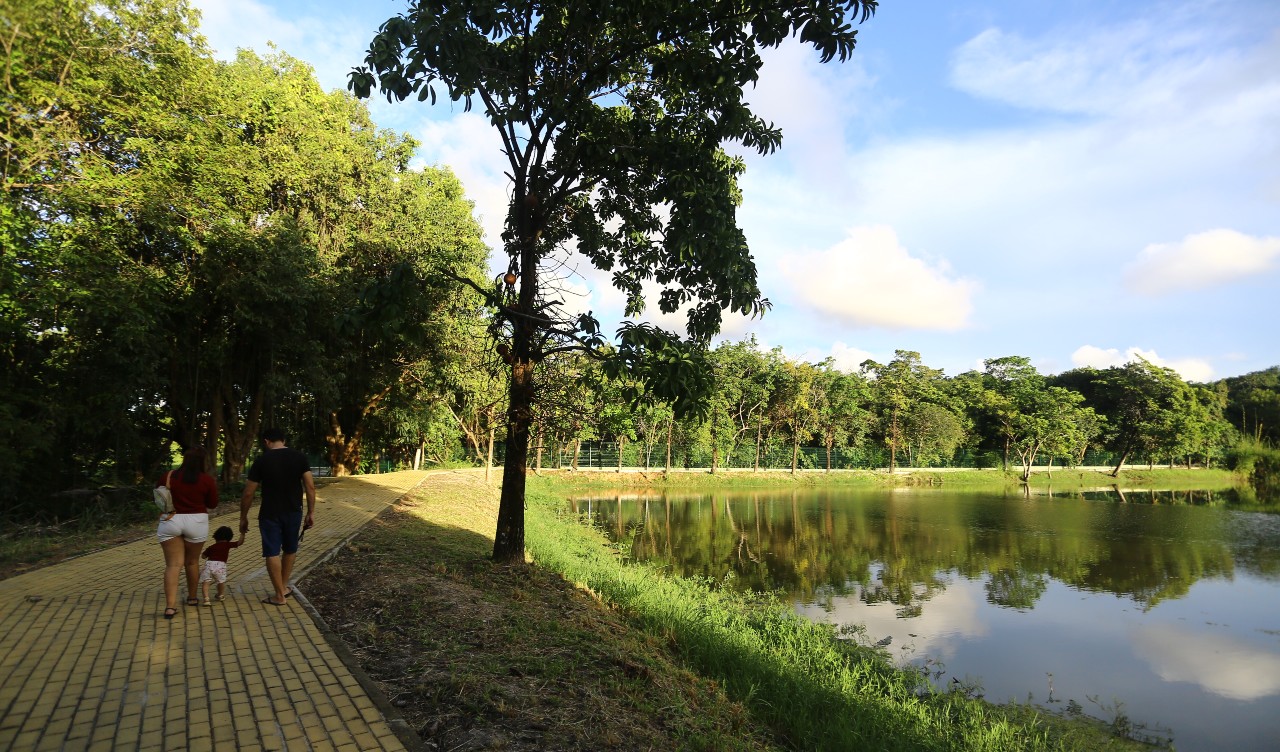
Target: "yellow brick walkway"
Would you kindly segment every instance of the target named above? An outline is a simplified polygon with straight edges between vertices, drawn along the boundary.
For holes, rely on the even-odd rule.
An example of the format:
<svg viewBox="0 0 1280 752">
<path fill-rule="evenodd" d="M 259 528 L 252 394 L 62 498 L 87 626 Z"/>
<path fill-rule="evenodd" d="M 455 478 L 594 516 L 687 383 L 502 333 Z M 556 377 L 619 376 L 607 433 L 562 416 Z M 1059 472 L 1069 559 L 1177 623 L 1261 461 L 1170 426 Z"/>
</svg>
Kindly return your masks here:
<svg viewBox="0 0 1280 752">
<path fill-rule="evenodd" d="M 378 708 L 295 598 L 281 608 L 260 603 L 270 590 L 253 523 L 244 546 L 231 552 L 227 600 L 210 607 L 183 607 L 174 620 L 163 620 L 162 555 L 155 537 L 67 561 L 0 582 L 0 750 L 356 750 L 405 750 Z M 345 478 L 319 489 L 315 527 L 305 535 L 295 568 L 295 583 L 316 562 L 427 476 L 421 471 Z M 236 515 L 210 521 L 236 528 Z"/>
</svg>

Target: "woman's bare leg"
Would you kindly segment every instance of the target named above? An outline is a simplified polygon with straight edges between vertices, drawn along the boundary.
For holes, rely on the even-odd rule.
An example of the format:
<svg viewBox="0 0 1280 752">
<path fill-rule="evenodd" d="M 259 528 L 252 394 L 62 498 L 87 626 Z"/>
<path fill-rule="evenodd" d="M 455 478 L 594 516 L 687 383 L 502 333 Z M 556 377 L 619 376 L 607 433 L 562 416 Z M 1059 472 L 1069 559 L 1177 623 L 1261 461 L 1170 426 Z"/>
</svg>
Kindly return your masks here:
<svg viewBox="0 0 1280 752">
<path fill-rule="evenodd" d="M 199 568 L 200 556 L 204 546 L 204 542 L 192 543 L 184 541 L 185 563 L 188 599 L 196 599 L 199 585 Z"/>
<path fill-rule="evenodd" d="M 184 564 L 184 540 L 178 536 L 161 543 L 165 559 L 164 584 L 165 599 L 167 608 L 177 608 L 179 576 Z"/>
</svg>

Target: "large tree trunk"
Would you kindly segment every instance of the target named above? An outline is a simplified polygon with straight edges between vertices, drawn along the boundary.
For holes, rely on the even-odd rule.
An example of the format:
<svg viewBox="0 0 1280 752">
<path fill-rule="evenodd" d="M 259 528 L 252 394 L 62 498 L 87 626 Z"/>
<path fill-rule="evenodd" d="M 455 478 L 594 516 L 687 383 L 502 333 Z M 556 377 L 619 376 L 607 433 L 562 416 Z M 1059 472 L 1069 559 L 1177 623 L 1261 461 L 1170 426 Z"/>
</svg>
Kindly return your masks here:
<svg viewBox="0 0 1280 752">
<path fill-rule="evenodd" d="M 537 205 L 537 195 L 527 193 L 527 174 L 519 174 L 515 184 L 519 209 L 517 233 L 520 285 L 517 304 L 512 310 L 516 315 L 512 322 L 511 373 L 507 416 L 508 422 L 504 468 L 492 559 L 500 563 L 523 563 L 525 551 L 525 521 L 524 514 L 530 435 L 533 419 L 536 323 L 534 319 L 538 288 L 537 247 L 540 225 L 534 215 Z"/>
<path fill-rule="evenodd" d="M 362 448 L 363 433 L 367 422 L 367 418 L 391 392 L 396 385 L 392 384 L 373 395 L 361 406 L 350 406 L 329 411 L 329 428 L 325 440 L 332 475 L 339 477 L 355 474 L 358 470 Z M 345 425 L 343 420 L 345 411 Z"/>
<path fill-rule="evenodd" d="M 532 381 L 534 366 L 532 359 L 518 355 L 512 366 L 506 450 L 493 554 L 493 560 L 502 563 L 523 562 L 525 549 L 524 501 L 532 409 L 533 385 Z M 526 326 L 516 325 L 516 353 L 527 352 L 529 345 L 527 338 L 522 344 L 520 333 Z"/>
<path fill-rule="evenodd" d="M 337 411 L 330 411 L 330 429 L 325 438 L 331 475 L 335 477 L 344 477 L 355 474 L 358 470 L 362 446 L 362 431 L 359 427 L 349 436 L 343 430 Z"/>
<path fill-rule="evenodd" d="M 248 456 L 261 429 L 261 416 L 265 398 L 265 387 L 260 384 L 251 398 L 249 410 L 243 419 L 243 425 L 236 406 L 242 401 L 237 398 L 233 387 L 229 384 L 224 383 L 221 388 L 223 417 L 224 455 L 222 470 L 222 484 L 228 485 L 238 480 L 244 471 Z"/>
</svg>

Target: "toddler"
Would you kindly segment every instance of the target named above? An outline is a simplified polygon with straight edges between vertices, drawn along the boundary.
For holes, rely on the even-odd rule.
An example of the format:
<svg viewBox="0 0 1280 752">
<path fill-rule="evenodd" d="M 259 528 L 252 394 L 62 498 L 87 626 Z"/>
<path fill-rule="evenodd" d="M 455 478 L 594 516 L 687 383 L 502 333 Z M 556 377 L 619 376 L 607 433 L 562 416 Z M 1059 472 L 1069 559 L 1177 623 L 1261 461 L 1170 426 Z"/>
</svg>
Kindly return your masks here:
<svg viewBox="0 0 1280 752">
<path fill-rule="evenodd" d="M 202 555 L 206 560 L 199 575 L 203 596 L 203 605 L 208 606 L 212 605 L 209 598 L 209 584 L 216 579 L 217 585 L 217 601 L 224 600 L 225 585 L 227 576 L 227 562 L 230 550 L 242 545 L 245 536 L 243 531 L 238 540 L 233 542 L 233 530 L 227 526 L 221 526 L 215 531 L 213 536 L 215 543 L 206 548 Z"/>
</svg>

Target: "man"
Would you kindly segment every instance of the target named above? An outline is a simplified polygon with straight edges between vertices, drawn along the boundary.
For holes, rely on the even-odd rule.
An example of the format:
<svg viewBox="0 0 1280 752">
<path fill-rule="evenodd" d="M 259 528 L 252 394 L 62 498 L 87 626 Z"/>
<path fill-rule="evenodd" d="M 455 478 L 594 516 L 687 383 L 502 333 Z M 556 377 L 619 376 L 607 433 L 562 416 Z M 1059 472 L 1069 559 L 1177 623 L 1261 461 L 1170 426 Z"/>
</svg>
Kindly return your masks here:
<svg viewBox="0 0 1280 752">
<path fill-rule="evenodd" d="M 263 603 L 282 607 L 292 592 L 289 582 L 300 538 L 300 531 L 313 527 L 316 491 L 308 460 L 302 452 L 285 446 L 285 433 L 279 428 L 269 428 L 262 433 L 264 450 L 250 468 L 241 501 L 240 531 L 243 536 L 249 529 L 248 515 L 257 489 L 262 487 L 262 502 L 259 514 L 259 526 L 267 571 L 275 591 L 273 595 L 263 599 Z M 302 510 L 302 499 L 304 491 L 307 503 L 305 519 Z"/>
</svg>

